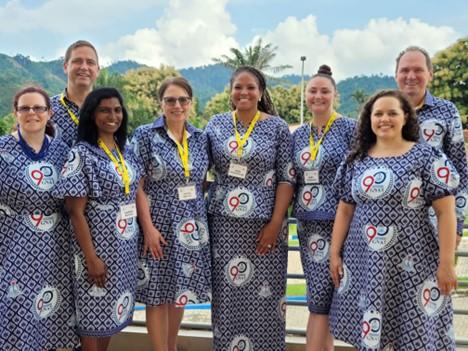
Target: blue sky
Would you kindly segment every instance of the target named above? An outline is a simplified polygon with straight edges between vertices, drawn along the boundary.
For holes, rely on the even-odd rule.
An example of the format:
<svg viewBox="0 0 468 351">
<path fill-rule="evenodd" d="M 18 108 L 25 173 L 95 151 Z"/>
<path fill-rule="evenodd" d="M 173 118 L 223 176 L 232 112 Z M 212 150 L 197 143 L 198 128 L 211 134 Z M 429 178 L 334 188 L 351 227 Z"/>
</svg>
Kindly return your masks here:
<svg viewBox="0 0 468 351">
<path fill-rule="evenodd" d="M 432 54 L 448 46 L 459 38 L 468 36 L 468 0 L 427 1 L 395 0 L 389 1 L 325 0 L 321 1 L 307 0 L 74 0 L 9 0 L 0 0 L 0 53 L 11 55 L 18 53 L 30 56 L 35 59 L 51 59 L 61 57 L 67 45 L 77 39 L 88 39 L 97 46 L 102 62 L 108 64 L 120 59 L 131 59 L 154 66 L 165 64 L 180 68 L 210 64 L 212 58 L 228 52 L 230 47 L 244 48 L 259 37 L 278 46 L 277 64 L 289 63 L 295 67 L 287 73 L 298 73 L 300 66 L 299 56 L 307 56 L 305 72 L 312 74 L 321 63 L 327 63 L 332 66 L 338 79 L 358 74 L 384 73 L 392 75 L 394 58 L 398 52 L 408 45 L 420 45 L 428 49 Z"/>
</svg>

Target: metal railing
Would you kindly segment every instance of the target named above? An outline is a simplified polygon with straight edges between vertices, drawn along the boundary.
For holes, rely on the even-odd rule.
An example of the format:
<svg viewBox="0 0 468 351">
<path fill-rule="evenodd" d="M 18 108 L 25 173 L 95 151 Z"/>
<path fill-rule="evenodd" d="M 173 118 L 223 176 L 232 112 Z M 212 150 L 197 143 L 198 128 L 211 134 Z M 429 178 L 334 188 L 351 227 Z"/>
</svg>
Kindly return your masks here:
<svg viewBox="0 0 468 351">
<path fill-rule="evenodd" d="M 212 329 L 211 323 L 182 322 L 181 328 L 204 331 L 211 331 Z M 307 308 L 306 298 L 303 299 L 296 299 L 286 298 L 286 305 L 291 306 L 298 306 Z M 290 328 L 286 328 L 286 333 L 295 336 L 306 336 L 306 329 Z M 456 339 L 456 346 L 468 346 L 468 335 L 463 335 L 463 337 Z M 287 273 L 287 279 L 305 280 L 304 274 Z M 461 309 L 454 309 L 454 315 L 468 316 L 468 308 L 463 308 Z M 468 251 L 456 251 L 456 258 L 468 258 Z M 468 288 L 468 282 L 458 280 L 458 288 Z M 299 252 L 299 246 L 290 246 L 288 250 L 290 252 Z M 132 325 L 142 326 L 146 326 L 146 323 L 142 321 L 134 321 Z M 201 304 L 201 308 L 197 309 L 211 309 L 210 304 Z M 198 305 L 189 305 L 184 308 L 192 309 L 196 309 Z M 468 229 L 468 224 L 464 224 L 464 229 Z"/>
</svg>

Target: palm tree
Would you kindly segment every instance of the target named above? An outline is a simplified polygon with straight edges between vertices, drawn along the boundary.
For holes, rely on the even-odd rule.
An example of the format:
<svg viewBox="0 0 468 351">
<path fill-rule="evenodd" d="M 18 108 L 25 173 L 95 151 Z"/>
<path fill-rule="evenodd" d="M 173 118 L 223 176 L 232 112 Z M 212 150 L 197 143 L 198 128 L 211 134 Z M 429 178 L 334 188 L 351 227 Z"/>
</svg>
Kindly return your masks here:
<svg viewBox="0 0 468 351">
<path fill-rule="evenodd" d="M 289 65 L 270 66 L 270 62 L 275 58 L 278 47 L 268 43 L 264 45 L 260 37 L 254 45 L 247 48 L 242 53 L 239 49 L 231 48 L 230 50 L 234 57 L 230 57 L 226 55 L 222 55 L 221 58 L 215 58 L 211 59 L 216 63 L 218 63 L 228 68 L 234 70 L 240 66 L 247 65 L 252 66 L 262 71 L 270 71 L 274 74 L 293 67 Z"/>
<path fill-rule="evenodd" d="M 369 96 L 361 89 L 357 89 L 349 96 L 355 100 L 358 105 L 359 106 L 360 106 L 365 102 L 366 102 Z"/>
</svg>

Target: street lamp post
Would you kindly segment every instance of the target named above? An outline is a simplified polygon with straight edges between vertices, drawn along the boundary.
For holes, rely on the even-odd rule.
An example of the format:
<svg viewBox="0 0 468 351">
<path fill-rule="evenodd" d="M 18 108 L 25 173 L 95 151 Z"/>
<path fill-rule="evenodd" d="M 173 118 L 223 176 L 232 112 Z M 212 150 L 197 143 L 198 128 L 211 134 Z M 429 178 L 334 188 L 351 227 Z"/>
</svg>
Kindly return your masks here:
<svg viewBox="0 0 468 351">
<path fill-rule="evenodd" d="M 303 124 L 304 116 L 304 61 L 306 60 L 306 56 L 302 56 L 300 57 L 301 63 L 301 88 L 300 86 L 301 92 L 300 111 L 300 122 L 301 126 Z"/>
</svg>

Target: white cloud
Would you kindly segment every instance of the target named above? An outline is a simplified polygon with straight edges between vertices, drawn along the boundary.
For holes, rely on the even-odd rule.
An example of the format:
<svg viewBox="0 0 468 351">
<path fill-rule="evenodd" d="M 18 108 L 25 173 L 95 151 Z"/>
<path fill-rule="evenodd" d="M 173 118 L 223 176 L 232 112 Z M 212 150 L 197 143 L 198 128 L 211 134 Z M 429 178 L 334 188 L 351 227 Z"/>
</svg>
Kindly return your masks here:
<svg viewBox="0 0 468 351">
<path fill-rule="evenodd" d="M 155 0 L 121 0 L 117 1 L 111 0 L 68 0 L 65 2 L 61 0 L 46 0 L 36 6 L 27 5 L 21 0 L 10 0 L 4 6 L 0 6 L 0 33 L 5 34 L 13 34 L 17 35 L 22 33 L 44 31 L 51 33 L 55 33 L 73 35 L 109 27 L 110 24 L 118 25 L 119 21 L 127 18 L 133 14 L 155 6 L 155 4 L 163 2 Z"/>
<path fill-rule="evenodd" d="M 263 37 L 265 42 L 270 42 L 279 47 L 274 64 L 290 64 L 295 67 L 286 73 L 300 73 L 300 56 L 306 56 L 306 73 L 313 74 L 321 64 L 327 64 L 331 66 L 334 73 L 334 77 L 339 79 L 362 74 L 393 74 L 395 58 L 399 52 L 409 45 L 418 45 L 425 48 L 431 54 L 445 48 L 455 41 L 460 36 L 453 28 L 445 26 L 435 26 L 425 23 L 418 19 L 405 20 L 401 18 L 393 19 L 382 18 L 370 20 L 364 29 L 340 29 L 335 31 L 332 36 L 323 35 L 319 32 L 314 15 L 303 18 L 288 17 L 273 30 L 266 33 Z"/>
<path fill-rule="evenodd" d="M 111 56 L 115 59 L 131 59 L 152 66 L 158 66 L 162 64 L 170 65 L 180 68 L 210 64 L 212 58 L 228 52 L 229 48 L 239 46 L 233 36 L 236 28 L 232 23 L 229 15 L 225 8 L 227 0 L 170 0 L 168 6 L 161 18 L 157 20 L 154 28 L 143 28 L 132 34 L 121 37 L 117 42 L 111 43 L 104 47 L 103 51 L 105 55 Z"/>
</svg>

